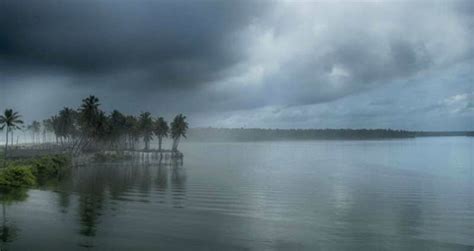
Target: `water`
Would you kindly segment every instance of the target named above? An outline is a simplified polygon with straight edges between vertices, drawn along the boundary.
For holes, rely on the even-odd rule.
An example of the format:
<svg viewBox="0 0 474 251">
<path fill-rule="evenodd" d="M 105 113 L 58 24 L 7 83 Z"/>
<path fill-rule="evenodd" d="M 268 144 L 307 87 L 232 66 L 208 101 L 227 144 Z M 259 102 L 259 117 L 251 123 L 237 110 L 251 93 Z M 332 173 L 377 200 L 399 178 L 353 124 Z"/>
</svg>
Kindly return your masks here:
<svg viewBox="0 0 474 251">
<path fill-rule="evenodd" d="M 182 167 L 159 166 L 155 164 L 141 165 L 130 163 L 96 165 L 74 170 L 69 178 L 51 182 L 42 188 L 20 191 L 4 200 L 5 217 L 3 224 L 2 247 L 9 250 L 80 250 L 88 248 L 98 250 L 345 250 L 472 250 L 474 246 L 474 139 L 464 137 L 368 141 L 327 141 L 236 143 L 189 143 L 181 145 L 186 158 Z"/>
</svg>

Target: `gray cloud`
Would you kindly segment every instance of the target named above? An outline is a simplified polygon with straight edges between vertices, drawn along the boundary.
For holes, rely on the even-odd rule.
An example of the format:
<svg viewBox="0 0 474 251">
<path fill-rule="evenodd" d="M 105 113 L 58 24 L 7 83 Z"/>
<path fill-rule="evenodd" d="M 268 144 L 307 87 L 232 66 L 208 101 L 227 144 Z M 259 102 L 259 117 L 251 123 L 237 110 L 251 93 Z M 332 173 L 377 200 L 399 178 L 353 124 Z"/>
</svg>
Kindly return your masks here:
<svg viewBox="0 0 474 251">
<path fill-rule="evenodd" d="M 425 80 L 460 64 L 467 64 L 466 69 L 472 69 L 473 45 L 474 9 L 471 1 L 430 2 L 424 1 L 331 2 L 245 1 L 117 1 L 107 0 L 63 1 L 8 0 L 0 2 L 0 87 L 7 91 L 0 93 L 0 108 L 22 100 L 17 105 L 27 113 L 34 107 L 41 107 L 39 116 L 58 109 L 64 105 L 76 106 L 83 96 L 93 93 L 101 97 L 108 108 L 118 108 L 131 113 L 148 110 L 158 114 L 184 112 L 196 116 L 202 123 L 227 125 L 243 123 L 237 114 L 245 114 L 249 120 L 263 118 L 267 125 L 287 127 L 290 120 L 300 127 L 316 127 L 323 121 L 307 117 L 320 116 L 332 121 L 326 125 L 337 127 L 366 125 L 364 121 L 378 122 L 367 118 L 387 117 L 382 126 L 389 126 L 402 111 L 421 111 L 430 108 L 430 113 L 440 112 L 433 108 L 440 106 L 439 94 L 447 91 L 439 86 L 434 94 L 433 89 Z M 432 103 L 417 104 L 416 98 L 408 99 L 406 105 L 414 104 L 414 109 L 400 108 L 400 93 L 410 96 L 405 90 L 411 86 L 414 79 L 425 86 L 414 90 Z M 450 95 L 473 92 L 466 89 L 473 70 L 465 70 L 461 72 L 445 71 L 452 75 L 436 75 L 440 78 L 454 78 L 460 83 Z M 354 110 L 339 108 L 344 99 L 379 90 L 383 90 L 358 101 L 366 105 Z M 321 112 L 309 111 L 307 106 L 330 105 Z M 390 102 L 384 101 L 385 92 L 391 91 Z"/>
<path fill-rule="evenodd" d="M 236 31 L 251 22 L 253 17 L 263 11 L 263 5 L 244 1 L 114 1 L 110 0 L 62 1 L 47 0 L 43 1 L 2 1 L 0 11 L 0 53 L 4 68 L 15 70 L 30 69 L 37 67 L 54 67 L 77 74 L 103 75 L 126 71 L 141 72 L 140 81 L 152 85 L 179 86 L 195 85 L 216 79 L 221 71 L 241 60 L 238 45 L 234 43 Z"/>
</svg>

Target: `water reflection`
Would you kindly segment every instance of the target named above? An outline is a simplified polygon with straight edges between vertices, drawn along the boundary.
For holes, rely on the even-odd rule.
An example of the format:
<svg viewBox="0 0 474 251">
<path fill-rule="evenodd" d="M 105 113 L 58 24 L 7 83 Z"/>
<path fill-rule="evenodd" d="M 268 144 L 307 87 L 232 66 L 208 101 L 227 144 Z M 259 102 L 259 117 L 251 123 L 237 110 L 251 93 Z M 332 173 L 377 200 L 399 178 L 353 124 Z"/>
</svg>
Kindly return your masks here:
<svg viewBox="0 0 474 251">
<path fill-rule="evenodd" d="M 165 192 L 167 190 L 168 184 L 168 167 L 167 167 L 164 165 L 160 165 L 158 166 L 156 183 L 157 187 L 157 190 L 161 192 Z"/>
<path fill-rule="evenodd" d="M 230 144 L 211 144 L 190 149 L 185 168 L 179 163 L 154 161 L 91 165 L 72 170 L 71 176 L 60 181 L 51 193 L 51 186 L 44 190 L 31 190 L 25 202 L 6 207 L 5 240 L 11 250 L 31 250 L 34 245 L 39 245 L 38 250 L 81 250 L 85 247 L 100 250 L 469 250 L 473 249 L 474 201 L 474 182 L 465 176 L 474 168 L 467 154 L 473 151 L 472 145 L 447 146 L 430 142 L 417 144 L 392 141 L 378 142 L 358 142 Z M 447 160 L 445 156 L 431 153 L 441 151 L 456 155 L 456 165 Z M 22 233 L 9 230 L 20 228 Z"/>
<path fill-rule="evenodd" d="M 186 176 L 184 168 L 181 167 L 180 162 L 175 162 L 173 166 L 171 168 L 172 172 L 171 177 L 171 186 L 173 202 L 173 207 L 176 208 L 182 208 L 185 206 L 186 192 Z"/>
<path fill-rule="evenodd" d="M 8 250 L 8 243 L 13 242 L 17 238 L 20 231 L 18 227 L 14 225 L 14 222 L 7 220 L 7 207 L 13 203 L 24 201 L 28 198 L 27 189 L 23 188 L 15 188 L 17 189 L 9 188 L 0 188 L 0 200 L 2 204 L 2 225 L 0 230 L 1 250 Z"/>
<path fill-rule="evenodd" d="M 59 191 L 57 196 L 60 208 L 62 213 L 67 213 L 71 203 L 71 195 L 77 196 L 78 206 L 79 227 L 78 233 L 85 238 L 80 239 L 78 245 L 82 247 L 98 247 L 94 239 L 101 231 L 102 216 L 109 214 L 113 216 L 119 216 L 125 208 L 128 203 L 145 203 L 156 202 L 156 197 L 158 203 L 167 203 L 166 197 L 169 195 L 172 201 L 171 205 L 176 208 L 183 208 L 186 188 L 186 177 L 185 170 L 182 166 L 182 161 L 174 161 L 158 163 L 148 163 L 131 161 L 127 163 L 120 163 L 93 165 L 72 170 L 71 177 L 58 185 L 55 189 Z M 159 193 L 150 198 L 154 186 Z"/>
</svg>

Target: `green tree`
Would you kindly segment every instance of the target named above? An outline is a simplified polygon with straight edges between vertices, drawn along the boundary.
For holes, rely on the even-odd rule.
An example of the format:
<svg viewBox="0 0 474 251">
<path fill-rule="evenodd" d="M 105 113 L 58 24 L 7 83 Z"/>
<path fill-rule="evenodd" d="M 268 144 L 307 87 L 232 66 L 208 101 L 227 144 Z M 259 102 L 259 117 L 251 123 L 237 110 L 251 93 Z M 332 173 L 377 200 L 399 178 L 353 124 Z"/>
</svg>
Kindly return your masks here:
<svg viewBox="0 0 474 251">
<path fill-rule="evenodd" d="M 127 128 L 127 119 L 125 115 L 124 115 L 120 112 L 116 110 L 114 110 L 110 116 L 111 136 L 110 134 L 112 143 L 115 147 L 122 146 L 122 148 L 124 144 L 125 136 L 124 138 Z"/>
<path fill-rule="evenodd" d="M 156 121 L 155 123 L 154 132 L 157 137 L 158 137 L 159 145 L 159 150 L 161 153 L 162 147 L 162 140 L 163 138 L 168 136 L 169 128 L 168 124 L 164 119 L 163 117 L 159 117 Z"/>
<path fill-rule="evenodd" d="M 145 150 L 149 150 L 149 144 L 153 137 L 154 123 L 150 113 L 148 112 L 144 112 L 140 114 L 139 121 L 139 127 L 141 135 L 143 138 L 145 145 Z"/>
<path fill-rule="evenodd" d="M 90 96 L 82 100 L 81 108 L 80 106 L 79 110 L 80 114 L 80 119 L 82 132 L 86 134 L 89 137 L 94 138 L 97 134 L 98 126 L 98 122 L 100 114 L 100 110 L 99 108 L 100 104 L 98 98 L 90 94 Z"/>
<path fill-rule="evenodd" d="M 38 137 L 41 129 L 41 123 L 35 120 L 34 120 L 31 125 L 28 126 L 28 130 L 30 130 L 32 134 L 33 143 L 36 143 L 37 135 Z"/>
<path fill-rule="evenodd" d="M 52 128 L 56 136 L 62 143 L 66 142 L 70 142 L 78 136 L 78 112 L 68 107 L 64 107 L 58 114 L 59 115 L 54 116 L 50 119 Z"/>
<path fill-rule="evenodd" d="M 50 133 L 54 132 L 54 129 L 52 119 L 46 119 L 42 121 L 43 127 L 42 125 L 43 131 L 43 141 L 46 142 L 47 140 L 47 135 Z"/>
<path fill-rule="evenodd" d="M 20 125 L 24 122 L 20 119 L 21 117 L 18 112 L 15 112 L 11 109 L 5 109 L 4 114 L 0 116 L 0 129 L 6 129 L 5 151 L 4 154 L 5 161 L 4 162 L 4 166 L 6 166 L 6 161 L 8 150 L 8 135 L 11 130 L 16 129 L 20 129 Z"/>
<path fill-rule="evenodd" d="M 188 128 L 188 124 L 186 121 L 186 116 L 179 114 L 174 119 L 171 124 L 171 134 L 173 141 L 172 151 L 177 151 L 178 145 L 181 137 L 187 138 L 186 137 L 186 133 Z"/>
<path fill-rule="evenodd" d="M 126 121 L 125 126 L 127 133 L 128 143 L 128 147 L 131 149 L 135 149 L 135 145 L 138 140 L 140 136 L 140 132 L 138 123 L 138 119 L 135 117 L 130 115 L 126 117 Z"/>
</svg>

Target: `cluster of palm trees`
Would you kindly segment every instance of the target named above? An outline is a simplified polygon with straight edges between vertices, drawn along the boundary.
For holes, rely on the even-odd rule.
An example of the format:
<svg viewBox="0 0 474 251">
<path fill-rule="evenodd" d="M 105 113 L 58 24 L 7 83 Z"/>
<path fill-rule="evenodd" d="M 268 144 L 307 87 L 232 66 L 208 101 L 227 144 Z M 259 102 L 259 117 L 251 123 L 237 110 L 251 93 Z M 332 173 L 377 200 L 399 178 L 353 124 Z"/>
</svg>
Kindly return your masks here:
<svg viewBox="0 0 474 251">
<path fill-rule="evenodd" d="M 27 126 L 27 131 L 28 129 L 31 133 L 32 137 L 32 142 L 35 143 L 39 142 L 40 140 L 41 123 L 35 120 L 31 123 L 31 124 Z"/>
<path fill-rule="evenodd" d="M 181 137 L 186 137 L 186 132 L 188 128 L 186 117 L 181 114 L 177 115 L 169 126 L 162 116 L 155 120 L 149 112 L 143 112 L 138 116 L 126 115 L 117 110 L 112 111 L 109 116 L 100 109 L 99 99 L 94 96 L 90 96 L 82 100 L 81 106 L 76 110 L 65 107 L 56 115 L 43 123 L 51 124 L 51 130 L 56 135 L 58 143 L 69 145 L 73 152 L 80 152 L 85 150 L 106 149 L 136 149 L 142 139 L 145 151 L 150 149 L 150 143 L 156 135 L 158 139 L 159 145 L 159 151 L 162 151 L 162 144 L 163 138 L 168 137 L 170 130 L 173 141 L 172 151 L 176 151 Z"/>
<path fill-rule="evenodd" d="M 171 136 L 173 141 L 172 148 L 173 151 L 178 151 L 178 145 L 181 137 L 186 137 L 186 133 L 188 128 L 188 124 L 184 115 L 180 114 L 176 116 L 169 126 L 162 116 L 154 119 L 149 112 L 143 112 L 138 116 L 126 115 L 114 109 L 108 116 L 100 107 L 99 99 L 92 95 L 82 100 L 81 106 L 77 109 L 74 109 L 66 107 L 59 111 L 58 114 L 40 122 L 34 121 L 27 128 L 32 134 L 33 143 L 40 142 L 40 135 L 42 129 L 43 139 L 45 143 L 47 135 L 51 134 L 55 135 L 56 143 L 68 148 L 74 155 L 86 151 L 92 151 L 100 149 L 114 149 L 118 150 L 133 149 L 137 149 L 140 142 L 144 142 L 144 150 L 150 150 L 150 142 L 156 137 L 158 140 L 158 150 L 162 152 L 162 143 L 164 138 Z M 8 150 L 8 136 L 12 137 L 13 130 L 20 129 L 23 122 L 20 118 L 19 114 L 8 108 L 0 118 L 0 129 L 6 128 L 7 139 L 5 145 L 5 150 Z"/>
</svg>

